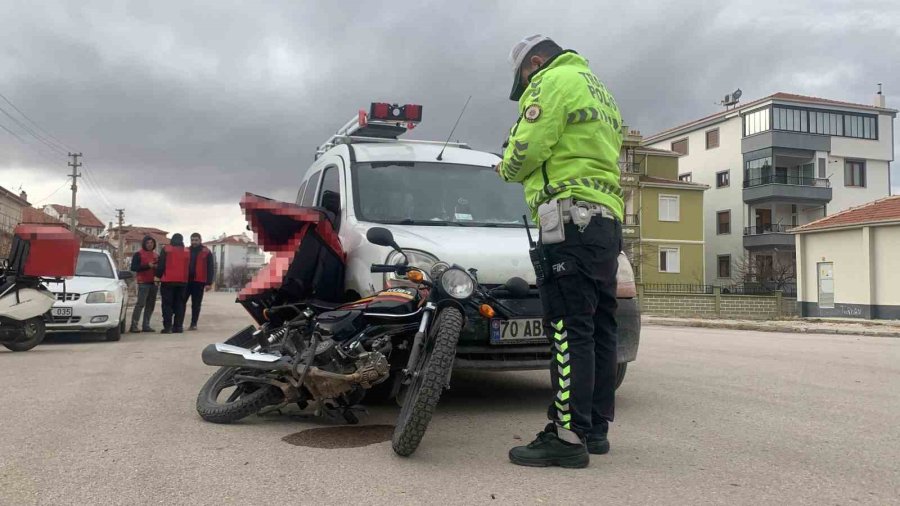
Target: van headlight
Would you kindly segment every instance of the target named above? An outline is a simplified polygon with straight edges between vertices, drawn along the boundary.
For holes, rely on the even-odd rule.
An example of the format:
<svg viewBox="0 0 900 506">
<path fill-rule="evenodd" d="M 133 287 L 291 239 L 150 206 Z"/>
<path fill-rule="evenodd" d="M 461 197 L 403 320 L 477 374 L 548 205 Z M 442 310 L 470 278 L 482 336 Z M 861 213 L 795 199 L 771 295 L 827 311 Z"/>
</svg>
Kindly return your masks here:
<svg viewBox="0 0 900 506">
<path fill-rule="evenodd" d="M 408 266 L 417 268 L 427 275 L 431 272 L 432 267 L 439 261 L 437 257 L 426 252 L 415 250 L 408 250 L 404 249 L 403 251 L 406 255 L 409 262 Z M 399 276 L 395 273 L 386 273 L 384 279 L 385 287 L 397 286 L 405 283 L 407 284 L 411 283 L 403 276 Z M 389 265 L 399 265 L 403 260 L 403 255 L 396 251 L 392 251 L 388 256 L 385 263 Z"/>
<path fill-rule="evenodd" d="M 97 291 L 89 293 L 86 299 L 86 303 L 90 304 L 101 303 L 113 303 L 117 302 L 116 293 L 111 291 Z"/>
<path fill-rule="evenodd" d="M 474 291 L 474 281 L 470 275 L 464 271 L 458 268 L 452 268 L 447 270 L 441 275 L 440 284 L 445 293 L 456 299 L 465 299 L 471 296 Z"/>
</svg>

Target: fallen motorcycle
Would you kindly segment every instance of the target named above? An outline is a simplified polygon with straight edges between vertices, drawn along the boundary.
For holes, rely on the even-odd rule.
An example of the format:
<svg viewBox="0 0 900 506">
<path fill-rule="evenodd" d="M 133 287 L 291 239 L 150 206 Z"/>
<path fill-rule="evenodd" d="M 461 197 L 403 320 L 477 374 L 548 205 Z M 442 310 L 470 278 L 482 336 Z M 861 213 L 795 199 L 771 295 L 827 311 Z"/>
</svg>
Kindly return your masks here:
<svg viewBox="0 0 900 506">
<path fill-rule="evenodd" d="M 396 265 L 371 265 L 372 273 L 394 273 L 407 281 L 406 286 L 391 287 L 366 298 L 348 303 L 329 303 L 307 300 L 274 305 L 254 301 L 247 306 L 265 321 L 258 327 L 250 326 L 223 343 L 209 345 L 202 352 L 204 364 L 221 367 L 202 387 L 197 400 L 197 411 L 204 420 L 217 423 L 234 422 L 252 414 L 276 410 L 295 403 L 302 409 L 312 406 L 319 415 L 340 416 L 349 423 L 357 423 L 356 406 L 371 389 L 390 380 L 401 408 L 392 439 L 393 451 L 402 456 L 412 455 L 420 443 L 444 389 L 448 386 L 458 339 L 464 324 L 465 306 L 472 305 L 486 318 L 512 314 L 478 282 L 476 272 L 438 261 L 427 273 L 401 262 Z M 373 244 L 391 247 L 405 256 L 388 229 L 375 227 L 368 230 L 367 239 Z M 510 291 L 528 291 L 525 280 L 514 278 L 501 288 Z"/>
<path fill-rule="evenodd" d="M 78 244 L 76 236 L 61 226 L 19 225 L 14 231 L 11 248 L 3 267 L 0 282 L 0 344 L 13 351 L 20 352 L 32 349 L 43 341 L 50 310 L 57 296 L 42 284 L 47 281 L 61 281 L 62 277 L 74 275 L 78 252 Z"/>
</svg>

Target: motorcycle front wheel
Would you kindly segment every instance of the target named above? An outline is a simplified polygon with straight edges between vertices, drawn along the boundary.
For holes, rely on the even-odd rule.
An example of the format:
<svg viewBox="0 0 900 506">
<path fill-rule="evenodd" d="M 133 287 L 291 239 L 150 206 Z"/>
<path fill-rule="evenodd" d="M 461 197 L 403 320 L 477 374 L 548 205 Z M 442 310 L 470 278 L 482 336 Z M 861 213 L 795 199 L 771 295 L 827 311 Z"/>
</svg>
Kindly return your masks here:
<svg viewBox="0 0 900 506">
<path fill-rule="evenodd" d="M 222 367 L 211 376 L 200 390 L 195 407 L 202 419 L 209 422 L 225 424 L 234 422 L 256 413 L 264 407 L 278 403 L 283 397 L 283 393 L 272 385 L 236 382 L 234 376 L 242 370 L 234 367 Z"/>
<path fill-rule="evenodd" d="M 463 314 L 458 308 L 450 306 L 441 310 L 434 322 L 430 337 L 420 355 L 413 378 L 404 395 L 404 402 L 393 433 L 392 442 L 393 451 L 401 456 L 408 456 L 415 452 L 423 437 L 448 379 L 455 355 L 457 342 L 463 325 Z"/>
<path fill-rule="evenodd" d="M 8 343 L 4 343 L 5 347 L 14 352 L 20 352 L 27 351 L 35 347 L 43 341 L 46 333 L 45 323 L 42 317 L 37 317 L 27 321 L 24 326 L 25 340 L 17 342 Z"/>
</svg>

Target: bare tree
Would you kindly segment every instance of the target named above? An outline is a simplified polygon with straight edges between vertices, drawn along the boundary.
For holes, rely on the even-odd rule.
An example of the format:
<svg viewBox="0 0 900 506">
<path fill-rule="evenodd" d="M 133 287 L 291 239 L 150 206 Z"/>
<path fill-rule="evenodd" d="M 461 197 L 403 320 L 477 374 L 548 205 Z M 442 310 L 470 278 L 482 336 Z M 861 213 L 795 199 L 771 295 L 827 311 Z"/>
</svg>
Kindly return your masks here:
<svg viewBox="0 0 900 506">
<path fill-rule="evenodd" d="M 767 288 L 777 290 L 785 290 L 796 283 L 796 267 L 794 258 L 788 254 L 784 254 L 776 251 L 771 254 L 755 255 L 746 254 L 735 261 L 734 266 L 735 277 L 745 283 L 757 283 Z"/>
<path fill-rule="evenodd" d="M 251 271 L 247 266 L 241 265 L 236 265 L 227 270 L 226 283 L 228 287 L 235 288 L 242 288 L 251 280 Z"/>
</svg>

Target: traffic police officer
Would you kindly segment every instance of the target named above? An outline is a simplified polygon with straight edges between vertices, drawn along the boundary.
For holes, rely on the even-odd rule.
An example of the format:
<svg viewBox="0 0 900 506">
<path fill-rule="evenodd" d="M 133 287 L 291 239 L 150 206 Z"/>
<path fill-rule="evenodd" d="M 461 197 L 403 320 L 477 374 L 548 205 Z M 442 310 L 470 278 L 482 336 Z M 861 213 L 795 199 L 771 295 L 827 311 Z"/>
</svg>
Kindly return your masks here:
<svg viewBox="0 0 900 506">
<path fill-rule="evenodd" d="M 504 181 L 521 183 L 534 220 L 541 226 L 540 243 L 533 254 L 543 304 L 545 329 L 551 342 L 552 359 L 550 366 L 554 397 L 547 413 L 551 421 L 531 444 L 511 449 L 509 459 L 518 465 L 578 467 L 588 466 L 590 454 L 608 453 L 607 425 L 613 420 L 616 370 L 616 276 L 621 245 L 621 223 L 624 205 L 617 162 L 622 144 L 622 123 L 617 104 L 604 84 L 593 74 L 584 58 L 573 51 L 565 51 L 548 37 L 536 35 L 519 42 L 509 55 L 515 72 L 510 100 L 518 100 L 520 117 L 511 130 L 502 161 L 496 169 Z"/>
</svg>

